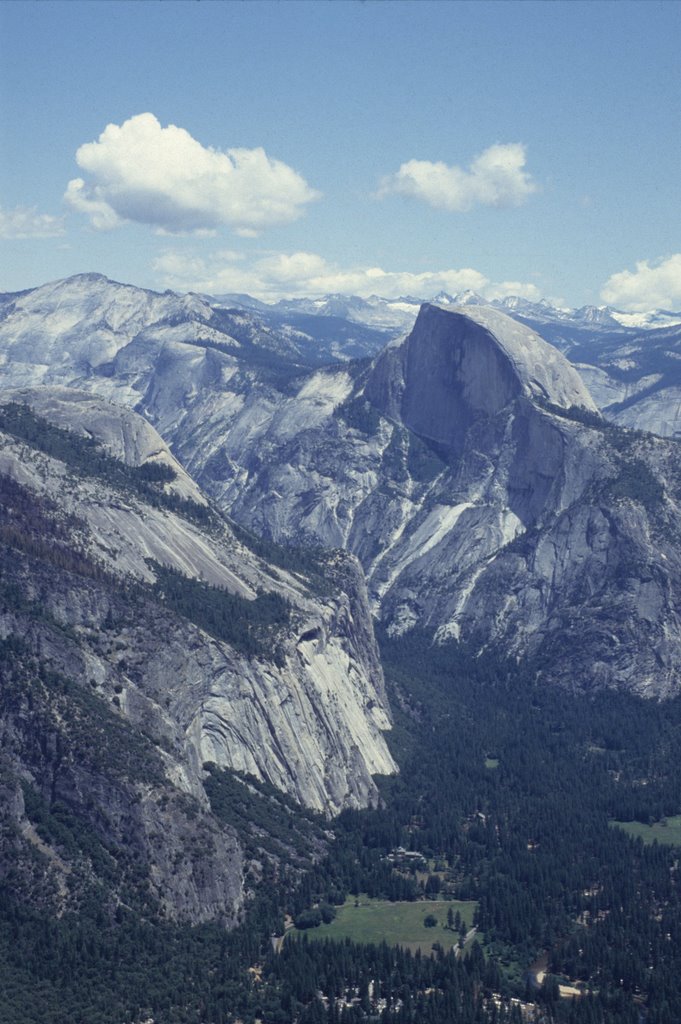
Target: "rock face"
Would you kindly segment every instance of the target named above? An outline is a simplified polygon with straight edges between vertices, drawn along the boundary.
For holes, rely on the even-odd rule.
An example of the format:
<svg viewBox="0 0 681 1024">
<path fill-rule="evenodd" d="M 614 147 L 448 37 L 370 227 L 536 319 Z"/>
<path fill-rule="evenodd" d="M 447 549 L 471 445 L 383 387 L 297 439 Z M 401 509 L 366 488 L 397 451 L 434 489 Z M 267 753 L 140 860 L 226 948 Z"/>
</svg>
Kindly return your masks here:
<svg viewBox="0 0 681 1024">
<path fill-rule="evenodd" d="M 81 373 L 111 374 L 120 355 L 133 365 L 137 353 L 153 348 L 157 353 L 178 344 L 231 353 L 267 354 L 271 362 L 282 358 L 303 367 L 374 354 L 396 331 L 354 322 L 342 315 L 329 318 L 271 309 L 258 302 L 246 308 L 239 302 L 222 302 L 194 294 L 159 293 L 112 281 L 100 274 L 81 274 L 20 293 L 0 295 L 0 321 L 4 360 L 12 364 L 11 371 L 17 384 L 68 383 L 69 367 L 77 366 Z"/>
<path fill-rule="evenodd" d="M 465 312 L 424 304 L 414 329 L 402 345 L 390 347 L 378 360 L 365 391 L 368 400 L 386 415 L 401 422 L 415 433 L 456 457 L 461 454 L 468 429 L 479 420 L 491 417 L 521 395 L 545 400 L 563 408 L 574 406 L 596 411 L 596 407 L 578 375 L 561 354 L 532 331 L 489 307 L 472 307 Z"/>
<path fill-rule="evenodd" d="M 0 452 L 0 471 L 24 487 L 56 504 L 64 515 L 77 517 L 80 525 L 79 548 L 114 578 L 154 584 L 157 564 L 228 591 L 248 602 L 264 591 L 282 596 L 292 607 L 289 624 L 253 658 L 240 657 L 230 645 L 209 638 L 202 644 L 199 630 L 194 641 L 172 637 L 161 646 L 132 637 L 123 660 L 144 663 L 143 676 L 160 687 L 164 677 L 173 681 L 183 706 L 182 720 L 195 762 L 206 760 L 250 772 L 293 794 L 305 805 L 333 814 L 344 806 L 362 806 L 375 793 L 371 774 L 395 770 L 380 731 L 389 727 L 382 676 L 369 618 L 363 579 L 352 559 L 337 553 L 322 568 L 338 587 L 329 597 L 320 599 L 301 576 L 270 567 L 235 538 L 224 521 L 195 519 L 181 507 L 155 506 L 98 478 L 82 476 L 76 487 L 63 487 L 70 467 L 27 448 L 9 434 Z M 123 426 L 110 429 L 118 410 L 86 395 L 60 392 L 54 397 L 22 391 L 21 399 L 60 423 L 68 422 L 68 409 L 75 407 L 74 425 L 82 429 L 85 421 L 102 441 L 121 436 L 137 417 L 132 413 L 122 413 Z M 150 448 L 153 463 L 163 454 L 175 464 L 162 440 L 148 424 L 139 423 L 137 432 L 145 441 L 126 449 L 133 466 L 149 462 L 143 455 Z M 206 500 L 181 480 L 181 497 L 196 493 L 202 498 L 195 507 L 202 511 Z M 278 643 L 278 665 L 267 647 L 275 638 Z M 163 484 L 163 493 L 174 494 L 175 480 Z M 336 693 L 329 707 L 329 689 Z M 11 391 L 3 401 L 18 397 Z"/>
<path fill-rule="evenodd" d="M 536 330 L 565 354 L 576 367 L 601 411 L 607 418 L 624 426 L 650 431 L 665 436 L 678 436 L 681 417 L 681 374 L 679 360 L 681 356 L 681 314 L 661 311 L 649 314 L 625 314 L 612 310 L 589 307 L 576 311 L 558 311 L 541 304 L 531 304 L 520 301 L 513 310 L 513 316 Z"/>
<path fill-rule="evenodd" d="M 517 318 L 540 315 L 520 302 L 512 309 L 515 320 L 472 301 L 465 307 L 425 305 L 408 337 L 392 343 L 373 361 L 306 369 L 255 345 L 218 349 L 174 327 L 172 336 L 142 330 L 101 367 L 74 357 L 75 343 L 54 348 L 47 368 L 16 361 L 18 303 L 3 326 L 7 356 L 2 372 L 5 385 L 17 387 L 27 377 L 58 382 L 136 409 L 158 430 L 183 468 L 222 509 L 259 535 L 278 541 L 345 549 L 361 560 L 373 611 L 391 633 L 422 627 L 438 638 L 454 637 L 478 650 L 493 644 L 504 654 L 524 658 L 547 679 L 582 688 L 604 684 L 664 695 L 678 690 L 679 630 L 678 460 L 675 446 L 654 437 L 637 437 L 601 419 L 583 383 L 565 358 Z M 619 329 L 587 309 L 570 345 Z M 557 331 L 573 330 L 567 320 L 544 318 Z"/>
<path fill-rule="evenodd" d="M 644 693 L 668 695 L 678 688 L 678 591 L 679 585 L 678 460 L 674 447 L 652 438 L 638 439 L 603 422 L 574 368 L 534 334 L 496 311 L 476 309 L 473 314 L 425 306 L 407 340 L 389 347 L 366 373 L 334 391 L 332 370 L 315 375 L 316 415 L 308 425 L 304 410 L 294 433 L 286 410 L 305 395 L 307 385 L 269 411 L 254 389 L 247 420 L 237 413 L 220 440 L 221 464 L 213 452 L 201 470 L 197 446 L 189 453 L 185 439 L 177 444 L 214 493 L 240 519 L 265 535 L 347 547 L 362 559 L 375 612 L 393 634 L 418 626 L 440 638 L 455 637 L 477 649 L 493 644 L 506 654 L 528 658 L 545 677 L 573 687 L 627 686 Z M 324 408 L 324 395 L 336 395 L 333 412 Z M 255 419 L 254 406 L 259 412 L 257 433 L 246 427 Z"/>
<path fill-rule="evenodd" d="M 204 788 L 204 762 L 248 773 L 326 815 L 373 802 L 376 792 L 372 775 L 396 770 L 382 734 L 390 722 L 362 574 L 353 558 L 340 552 L 323 558 L 307 572 L 273 567 L 251 551 L 208 504 L 150 424 L 95 397 L 61 388 L 0 394 L 0 639 L 18 663 L 13 679 L 5 678 L 0 733 L 10 779 L 26 778 L 42 800 L 88 818 L 99 808 L 103 841 L 116 845 L 133 828 L 155 897 L 169 916 L 195 921 L 218 918 L 234 922 L 244 898 L 244 857 L 237 835 L 212 817 Z M 15 780 L 16 824 L 31 838 L 37 811 L 26 811 Z M 47 845 L 60 886 L 68 893 L 70 870 Z M 228 595 L 227 622 L 222 627 L 212 610 L 221 593 Z M 25 412 L 30 406 L 53 424 L 76 428 L 74 433 L 55 430 Z M 99 765 L 96 732 L 101 730 L 109 762 Z M 263 607 L 262 620 L 252 616 L 251 607 Z M 31 698 L 30 678 L 39 680 Z"/>
<path fill-rule="evenodd" d="M 530 328 L 565 354 L 575 366 L 599 408 L 610 419 L 623 425 L 667 436 L 677 436 L 681 430 L 681 393 L 678 361 L 681 355 L 681 313 L 659 310 L 643 313 L 624 313 L 608 307 L 585 306 L 579 309 L 556 308 L 546 301 L 532 302 L 517 296 L 508 296 L 490 303 L 471 290 L 453 296 L 443 293 L 428 302 L 451 310 L 458 306 L 474 319 L 483 306 L 508 314 L 521 324 Z M 302 299 L 282 301 L 276 306 L 291 314 L 295 311 L 313 313 L 319 318 L 335 315 L 367 325 L 374 325 L 388 331 L 411 330 L 424 299 L 406 298 L 388 300 L 373 296 L 369 300 L 345 296 L 327 296 L 316 300 Z M 246 308 L 263 308 L 262 304 L 246 298 Z M 369 355 L 376 350 L 369 347 L 365 350 Z"/>
<path fill-rule="evenodd" d="M 129 466 L 152 465 L 169 468 L 173 477 L 166 482 L 166 492 L 204 507 L 208 504 L 200 489 L 186 472 L 150 423 L 132 411 L 72 388 L 56 386 L 37 388 L 4 389 L 0 396 L 3 404 L 14 402 L 27 405 L 39 416 L 59 427 L 87 438 L 95 439 L 110 455 Z"/>
</svg>

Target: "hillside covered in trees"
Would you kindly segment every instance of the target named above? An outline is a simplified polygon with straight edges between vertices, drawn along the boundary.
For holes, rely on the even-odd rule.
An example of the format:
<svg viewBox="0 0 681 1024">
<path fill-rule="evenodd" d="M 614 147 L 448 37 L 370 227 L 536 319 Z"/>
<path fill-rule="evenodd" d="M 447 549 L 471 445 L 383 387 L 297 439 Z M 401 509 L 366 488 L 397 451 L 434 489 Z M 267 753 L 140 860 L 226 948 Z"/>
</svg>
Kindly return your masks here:
<svg viewBox="0 0 681 1024">
<path fill-rule="evenodd" d="M 681 701 L 658 705 L 626 694 L 580 698 L 543 691 L 510 665 L 470 658 L 455 648 L 432 650 L 423 639 L 384 641 L 382 650 L 397 720 L 393 744 L 402 772 L 381 782 L 381 808 L 343 813 L 333 824 L 333 836 L 315 814 L 296 822 L 295 806 L 273 803 L 274 794 L 248 780 L 211 769 L 208 790 L 215 813 L 256 837 L 267 832 L 275 838 L 259 846 L 263 868 L 243 923 L 232 933 L 210 924 L 192 928 L 166 922 L 140 900 L 110 917 L 94 899 L 82 903 L 77 913 L 49 919 L 21 905 L 11 874 L 2 883 L 0 969 L 7 1024 L 115 1024 L 152 1018 L 160 1024 L 264 1020 L 271 1024 L 350 1021 L 411 1022 L 517 1022 L 534 1005 L 540 1021 L 673 1024 L 681 1013 L 680 914 L 676 848 L 632 838 L 612 822 L 655 821 L 680 812 L 681 767 L 673 754 L 681 737 Z M 337 904 L 361 894 L 404 902 L 436 897 L 476 900 L 476 941 L 460 954 L 455 931 L 449 949 L 439 944 L 430 956 L 386 946 L 314 940 L 314 927 L 274 945 L 270 936 L 284 933 L 284 913 L 295 917 L 316 906 Z M 399 848 L 421 852 L 420 871 L 396 864 L 389 854 Z M 543 952 L 548 970 L 539 986 L 529 967 Z M 582 994 L 559 999 L 559 984 L 569 983 Z M 61 842 L 74 826 L 66 820 Z"/>
</svg>

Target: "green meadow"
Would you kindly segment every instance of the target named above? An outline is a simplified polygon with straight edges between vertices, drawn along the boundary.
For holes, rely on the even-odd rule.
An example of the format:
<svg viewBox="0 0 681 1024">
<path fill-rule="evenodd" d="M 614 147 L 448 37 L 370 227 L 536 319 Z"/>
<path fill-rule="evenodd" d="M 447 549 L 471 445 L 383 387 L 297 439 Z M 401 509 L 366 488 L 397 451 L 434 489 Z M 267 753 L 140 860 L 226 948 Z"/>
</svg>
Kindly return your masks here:
<svg viewBox="0 0 681 1024">
<path fill-rule="evenodd" d="M 434 943 L 440 943 L 445 950 L 459 943 L 459 933 L 446 927 L 449 908 L 455 915 L 458 910 L 468 932 L 472 925 L 473 915 L 477 905 L 476 901 L 427 901 L 393 902 L 361 896 L 357 901 L 351 896 L 343 906 L 337 908 L 337 915 L 333 922 L 303 931 L 293 930 L 294 934 L 304 934 L 315 940 L 327 938 L 341 940 L 347 938 L 360 943 L 379 943 L 384 941 L 390 945 L 398 945 L 415 952 L 418 948 L 424 953 L 430 953 Z M 428 927 L 423 922 L 430 914 L 436 918 L 437 925 Z"/>
<path fill-rule="evenodd" d="M 681 814 L 661 820 L 651 825 L 647 825 L 633 821 L 629 822 L 611 821 L 611 825 L 622 829 L 634 838 L 640 837 L 645 844 L 651 844 L 656 840 L 660 844 L 681 846 Z"/>
</svg>

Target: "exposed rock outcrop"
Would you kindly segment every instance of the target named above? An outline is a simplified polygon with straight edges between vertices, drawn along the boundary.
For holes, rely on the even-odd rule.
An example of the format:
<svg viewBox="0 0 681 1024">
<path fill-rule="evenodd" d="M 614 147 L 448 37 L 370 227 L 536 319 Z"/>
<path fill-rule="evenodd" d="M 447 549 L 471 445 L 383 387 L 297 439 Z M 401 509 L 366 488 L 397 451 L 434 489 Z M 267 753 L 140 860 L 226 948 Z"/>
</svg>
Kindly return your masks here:
<svg viewBox="0 0 681 1024">
<path fill-rule="evenodd" d="M 361 570 L 352 557 L 340 552 L 309 561 L 309 569 L 274 567 L 253 553 L 207 503 L 149 424 L 94 397 L 59 389 L 56 393 L 39 389 L 0 395 L 0 640 L 17 663 L 13 677 L 4 677 L 0 732 L 15 809 L 13 820 L 30 842 L 37 811 L 25 811 L 15 780 L 25 778 L 50 813 L 55 805 L 95 826 L 106 849 L 118 849 L 132 832 L 140 868 L 166 916 L 192 920 L 237 920 L 245 893 L 245 862 L 238 835 L 212 815 L 204 787 L 204 762 L 242 772 L 271 784 L 304 805 L 330 816 L 345 807 L 365 807 L 377 798 L 373 775 L 396 770 L 383 736 L 390 719 Z M 47 842 L 57 891 L 71 893 L 73 877 Z M 25 411 L 29 405 L 60 428 L 56 433 Z M 150 463 L 166 467 L 161 476 L 136 474 Z M 93 435 L 130 467 L 92 444 Z M 227 595 L 223 621 L 213 608 Z"/>
<path fill-rule="evenodd" d="M 410 335 L 386 348 L 373 362 L 306 370 L 243 347 L 219 350 L 173 327 L 172 335 L 142 330 L 116 351 L 102 372 L 68 356 L 66 345 L 50 351 L 50 367 L 33 373 L 137 408 L 159 430 L 181 464 L 223 510 L 256 533 L 280 541 L 345 549 L 358 557 L 366 574 L 372 610 L 393 634 L 421 626 L 439 638 L 454 637 L 477 648 L 496 644 L 502 652 L 532 659 L 544 676 L 575 686 L 624 685 L 648 693 L 668 694 L 678 689 L 678 472 L 675 446 L 650 438 L 639 438 L 602 421 L 578 375 L 559 352 L 526 326 L 476 302 L 469 306 L 424 306 Z M 19 383 L 16 314 L 12 314 L 10 351 L 2 373 L 7 385 Z M 617 329 L 586 309 L 578 329 L 593 342 L 594 332 Z M 521 303 L 512 309 L 516 317 L 541 314 Z M 560 316 L 551 329 L 565 332 L 570 325 Z M 574 638 L 583 634 L 590 638 L 576 650 Z"/>
<path fill-rule="evenodd" d="M 361 557 L 375 611 L 393 634 L 418 626 L 440 638 L 453 637 L 479 648 L 494 644 L 504 653 L 531 658 L 543 675 L 571 686 L 624 685 L 646 693 L 669 694 L 678 688 L 678 460 L 674 446 L 630 435 L 602 421 L 574 368 L 536 335 L 498 312 L 475 308 L 471 317 L 458 310 L 425 307 L 407 339 L 388 348 L 345 397 L 340 392 L 334 412 L 309 430 L 303 421 L 297 434 L 278 434 L 276 414 L 260 420 L 257 458 L 253 436 L 241 431 L 239 415 L 221 440 L 227 477 L 207 483 L 239 519 L 276 538 L 344 545 Z M 576 652 L 576 637 L 588 637 Z"/>
</svg>

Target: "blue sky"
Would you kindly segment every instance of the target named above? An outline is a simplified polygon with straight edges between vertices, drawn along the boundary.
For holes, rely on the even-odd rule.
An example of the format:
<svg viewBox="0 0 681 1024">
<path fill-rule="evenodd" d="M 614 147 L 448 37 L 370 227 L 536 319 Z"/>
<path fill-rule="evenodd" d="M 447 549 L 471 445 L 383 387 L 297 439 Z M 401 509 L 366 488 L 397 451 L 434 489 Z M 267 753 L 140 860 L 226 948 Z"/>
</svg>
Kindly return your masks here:
<svg viewBox="0 0 681 1024">
<path fill-rule="evenodd" d="M 511 292 L 578 305 L 608 301 L 622 308 L 681 307 L 681 4 L 668 2 L 341 2 L 89 2 L 0 4 L 0 290 L 15 290 L 90 269 L 146 287 L 249 292 L 265 298 L 336 291 L 423 296 L 473 287 L 490 297 Z"/>
</svg>

